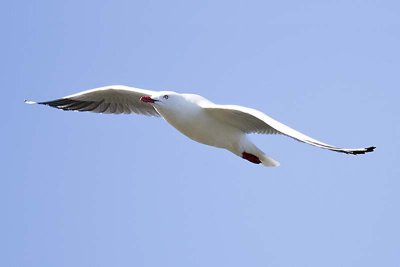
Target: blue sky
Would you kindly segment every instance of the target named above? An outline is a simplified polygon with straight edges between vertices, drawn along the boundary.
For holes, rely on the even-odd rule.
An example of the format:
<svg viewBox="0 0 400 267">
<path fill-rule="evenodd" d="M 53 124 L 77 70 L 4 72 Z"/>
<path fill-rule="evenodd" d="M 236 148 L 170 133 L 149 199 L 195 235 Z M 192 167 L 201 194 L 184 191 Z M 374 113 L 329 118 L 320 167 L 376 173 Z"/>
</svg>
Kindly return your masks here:
<svg viewBox="0 0 400 267">
<path fill-rule="evenodd" d="M 0 204 L 1 266 L 333 266 L 400 266 L 399 165 L 399 113 L 400 25 L 398 1 L 305 1 L 99 1 L 10 1 L 4 3 L 0 19 L 3 38 L 0 44 L 2 55 L 2 106 Z M 195 143 L 176 131 L 161 119 L 136 116 L 65 112 L 41 106 L 24 106 L 23 99 L 49 100 L 91 88 L 112 84 L 122 84 L 155 90 L 169 90 L 198 93 L 220 104 L 238 104 L 253 107 L 311 136 L 334 145 L 353 147 L 376 145 L 376 153 L 355 157 L 318 149 L 281 136 L 251 136 L 261 149 L 281 162 L 281 167 L 272 169 L 251 164 L 227 152 Z"/>
</svg>

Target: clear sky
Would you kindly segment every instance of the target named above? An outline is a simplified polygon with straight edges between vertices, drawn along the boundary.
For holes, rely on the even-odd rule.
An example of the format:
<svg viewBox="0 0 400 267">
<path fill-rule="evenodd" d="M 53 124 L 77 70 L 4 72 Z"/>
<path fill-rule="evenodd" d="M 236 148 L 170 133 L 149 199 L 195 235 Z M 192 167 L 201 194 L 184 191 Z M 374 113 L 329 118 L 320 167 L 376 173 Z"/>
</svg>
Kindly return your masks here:
<svg viewBox="0 0 400 267">
<path fill-rule="evenodd" d="M 400 266 L 400 161 L 399 87 L 400 51 L 400 1 L 174 1 L 25 1 L 4 1 L 0 18 L 2 37 L 0 44 L 2 95 L 0 169 L 0 266 L 70 267 L 89 266 L 263 266 L 345 266 Z M 246 105 L 258 109 L 302 132 L 328 143 L 344 147 L 377 146 L 377 152 L 361 156 L 351 156 L 319 149 L 282 136 L 251 136 L 261 149 L 281 162 L 281 167 L 271 169 L 249 163 L 226 151 L 195 143 L 175 130 L 161 119 L 132 115 L 112 115 L 66 112 L 42 106 L 24 105 L 23 99 L 50 100 L 84 90 L 111 84 L 121 84 L 156 90 L 198 93 L 217 103 Z"/>
</svg>

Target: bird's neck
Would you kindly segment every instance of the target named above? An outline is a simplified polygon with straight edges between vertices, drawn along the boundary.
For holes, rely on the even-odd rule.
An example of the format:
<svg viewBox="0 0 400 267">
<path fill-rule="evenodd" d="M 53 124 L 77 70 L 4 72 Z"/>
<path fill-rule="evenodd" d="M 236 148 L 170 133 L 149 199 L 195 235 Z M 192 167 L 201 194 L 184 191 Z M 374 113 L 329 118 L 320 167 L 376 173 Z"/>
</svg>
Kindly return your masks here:
<svg viewBox="0 0 400 267">
<path fill-rule="evenodd" d="M 197 117 L 201 114 L 202 110 L 199 106 L 194 103 L 183 103 L 182 105 L 178 105 L 171 109 L 172 108 L 164 109 L 157 109 L 158 112 L 172 125 L 176 128 L 179 128 L 184 125 L 190 125 L 194 123 L 195 123 Z"/>
</svg>

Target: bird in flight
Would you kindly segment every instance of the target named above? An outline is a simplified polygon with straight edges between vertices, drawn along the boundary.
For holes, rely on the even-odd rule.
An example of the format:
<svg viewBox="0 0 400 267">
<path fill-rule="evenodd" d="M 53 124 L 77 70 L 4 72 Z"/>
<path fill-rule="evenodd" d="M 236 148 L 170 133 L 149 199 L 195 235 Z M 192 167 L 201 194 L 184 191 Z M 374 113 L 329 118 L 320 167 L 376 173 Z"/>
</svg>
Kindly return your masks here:
<svg viewBox="0 0 400 267">
<path fill-rule="evenodd" d="M 134 113 L 143 115 L 163 117 L 166 121 L 183 134 L 191 139 L 203 144 L 225 149 L 242 158 L 252 163 L 272 167 L 279 166 L 279 162 L 270 157 L 249 140 L 247 134 L 253 133 L 264 134 L 282 134 L 301 142 L 325 149 L 333 151 L 356 155 L 374 151 L 375 147 L 359 148 L 341 148 L 329 145 L 312 138 L 289 127 L 254 109 L 236 105 L 222 105 L 216 104 L 199 95 L 193 94 L 183 94 L 170 91 L 154 91 L 119 85 L 113 85 L 92 89 L 50 101 L 40 102 L 24 101 L 29 104 L 41 104 L 64 110 L 87 111 L 99 113 L 128 114 Z"/>
</svg>

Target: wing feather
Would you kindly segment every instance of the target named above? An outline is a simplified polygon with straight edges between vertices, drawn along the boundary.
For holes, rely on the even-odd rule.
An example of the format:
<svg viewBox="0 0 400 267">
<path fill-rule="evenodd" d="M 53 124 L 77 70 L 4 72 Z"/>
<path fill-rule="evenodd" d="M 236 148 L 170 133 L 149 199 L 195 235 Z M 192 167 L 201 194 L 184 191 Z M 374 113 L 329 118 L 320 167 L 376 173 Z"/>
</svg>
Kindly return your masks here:
<svg viewBox="0 0 400 267">
<path fill-rule="evenodd" d="M 241 130 L 245 133 L 276 134 L 282 134 L 292 138 L 298 141 L 322 148 L 338 152 L 349 154 L 362 154 L 373 151 L 376 147 L 358 148 L 343 148 L 335 147 L 312 138 L 281 123 L 261 112 L 257 110 L 240 106 L 232 105 L 223 105 L 207 104 L 203 109 L 218 120 L 224 123 L 227 123 Z"/>
<path fill-rule="evenodd" d="M 129 114 L 133 113 L 146 115 L 149 116 L 160 116 L 153 106 L 142 102 L 140 99 L 142 96 L 154 94 L 156 92 L 153 91 L 125 86 L 119 85 L 114 85 L 112 86 L 108 86 L 92 89 L 51 101 L 37 102 L 39 104 L 45 105 L 64 110 L 69 110 L 86 112 L 87 111 L 99 113 L 114 114 Z M 36 103 L 31 101 L 25 101 L 28 103 Z"/>
</svg>

